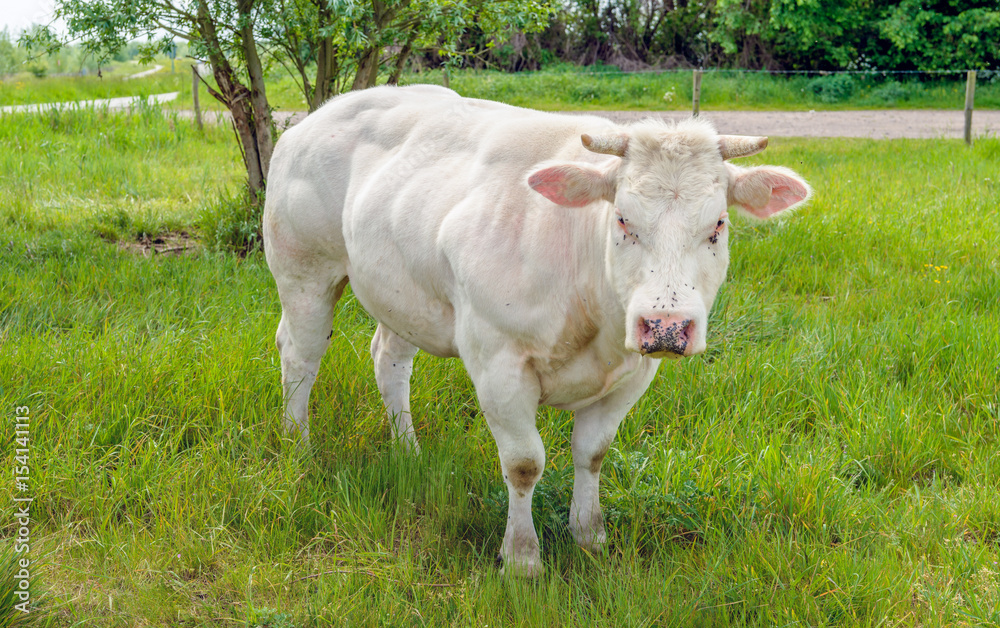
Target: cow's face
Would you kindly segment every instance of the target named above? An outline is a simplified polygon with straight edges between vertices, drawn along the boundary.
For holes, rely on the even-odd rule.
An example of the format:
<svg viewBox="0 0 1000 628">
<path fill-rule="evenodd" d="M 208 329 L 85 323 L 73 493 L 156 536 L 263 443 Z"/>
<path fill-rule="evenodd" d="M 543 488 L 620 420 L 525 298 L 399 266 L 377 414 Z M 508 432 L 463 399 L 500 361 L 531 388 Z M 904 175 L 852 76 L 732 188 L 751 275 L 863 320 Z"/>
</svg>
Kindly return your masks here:
<svg viewBox="0 0 1000 628">
<path fill-rule="evenodd" d="M 582 136 L 583 143 L 589 150 L 621 157 L 604 169 L 580 162 L 548 165 L 530 175 L 529 185 L 556 203 L 601 212 L 606 236 L 607 275 L 625 313 L 624 343 L 629 350 L 659 358 L 693 355 L 705 351 L 708 315 L 728 268 L 729 206 L 734 206 L 762 219 L 805 201 L 811 192 L 808 185 L 792 171 L 775 167 L 741 168 L 725 163 L 724 159 L 752 154 L 764 149 L 767 139 L 717 135 L 707 122 L 691 121 L 672 126 L 644 121 L 617 135 Z"/>
</svg>

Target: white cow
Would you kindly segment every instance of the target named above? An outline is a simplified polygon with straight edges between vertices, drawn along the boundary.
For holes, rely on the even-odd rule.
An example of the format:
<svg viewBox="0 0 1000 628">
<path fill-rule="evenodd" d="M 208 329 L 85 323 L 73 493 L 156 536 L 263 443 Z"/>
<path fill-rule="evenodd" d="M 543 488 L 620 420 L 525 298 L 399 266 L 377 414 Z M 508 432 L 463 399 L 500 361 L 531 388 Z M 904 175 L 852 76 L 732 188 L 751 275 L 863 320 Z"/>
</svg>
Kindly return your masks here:
<svg viewBox="0 0 1000 628">
<path fill-rule="evenodd" d="M 465 98 L 441 87 L 378 87 L 337 97 L 281 137 L 271 163 L 263 225 L 266 258 L 277 284 L 283 311 L 277 334 L 286 404 L 286 426 L 308 437 L 308 399 L 331 334 L 334 306 L 347 284 L 378 324 L 371 346 L 376 379 L 398 440 L 417 450 L 409 403 L 409 380 L 416 351 L 463 359 L 496 444 L 509 494 L 509 513 L 501 553 L 507 571 L 534 576 L 542 570 L 531 512 L 532 493 L 545 465 L 545 450 L 535 423 L 539 404 L 576 411 L 571 445 L 576 476 L 568 524 L 578 544 L 597 551 L 607 539 L 598 494 L 600 465 L 623 417 L 648 387 L 662 358 L 688 356 L 705 351 L 708 314 L 728 267 L 727 206 L 736 206 L 761 219 L 804 202 L 812 190 L 795 172 L 779 167 L 740 168 L 723 160 L 763 151 L 767 138 L 719 136 L 708 122 L 691 120 L 672 125 L 650 120 L 622 127 L 600 117 L 558 115 Z"/>
</svg>

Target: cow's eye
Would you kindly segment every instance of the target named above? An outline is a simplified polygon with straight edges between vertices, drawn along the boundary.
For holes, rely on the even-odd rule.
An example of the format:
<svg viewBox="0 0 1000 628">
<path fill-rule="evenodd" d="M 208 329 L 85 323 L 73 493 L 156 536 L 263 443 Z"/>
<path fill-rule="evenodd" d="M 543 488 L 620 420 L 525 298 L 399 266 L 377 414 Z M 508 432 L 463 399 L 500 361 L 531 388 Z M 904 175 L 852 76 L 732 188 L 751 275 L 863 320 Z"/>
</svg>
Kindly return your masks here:
<svg viewBox="0 0 1000 628">
<path fill-rule="evenodd" d="M 722 233 L 726 227 L 726 216 L 722 216 L 717 222 L 716 226 L 712 234 L 709 238 L 709 241 L 713 244 L 717 243 L 719 237 Z"/>
<path fill-rule="evenodd" d="M 623 217 L 618 208 L 614 208 L 616 209 L 615 214 L 616 220 L 620 229 L 626 234 L 631 235 L 631 231 L 629 221 Z"/>
<path fill-rule="evenodd" d="M 616 213 L 616 220 L 619 227 L 623 233 L 623 240 L 631 240 L 633 243 L 638 242 L 638 238 L 628 220 L 621 215 Z"/>
</svg>

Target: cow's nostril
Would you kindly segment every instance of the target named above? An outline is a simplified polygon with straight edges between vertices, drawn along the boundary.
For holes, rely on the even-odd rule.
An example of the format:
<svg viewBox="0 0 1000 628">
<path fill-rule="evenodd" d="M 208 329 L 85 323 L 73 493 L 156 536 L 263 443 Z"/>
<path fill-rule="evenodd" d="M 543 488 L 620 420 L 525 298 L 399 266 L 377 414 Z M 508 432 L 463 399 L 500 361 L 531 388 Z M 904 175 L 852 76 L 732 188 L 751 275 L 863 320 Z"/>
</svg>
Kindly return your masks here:
<svg viewBox="0 0 1000 628">
<path fill-rule="evenodd" d="M 639 328 L 640 336 L 643 336 L 647 334 L 652 330 L 646 319 L 640 316 L 639 321 Z"/>
<path fill-rule="evenodd" d="M 680 334 L 686 343 L 691 340 L 694 334 L 694 324 L 693 320 L 687 319 L 689 320 L 682 321 L 681 324 L 682 329 Z"/>
</svg>

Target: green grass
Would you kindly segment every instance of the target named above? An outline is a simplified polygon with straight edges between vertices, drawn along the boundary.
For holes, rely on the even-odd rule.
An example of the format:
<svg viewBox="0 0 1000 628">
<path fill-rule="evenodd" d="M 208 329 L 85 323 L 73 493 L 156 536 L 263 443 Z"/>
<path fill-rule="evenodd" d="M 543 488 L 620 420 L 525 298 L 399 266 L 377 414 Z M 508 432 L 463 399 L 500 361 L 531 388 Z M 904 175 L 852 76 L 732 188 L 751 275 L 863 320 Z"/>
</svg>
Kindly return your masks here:
<svg viewBox="0 0 1000 628">
<path fill-rule="evenodd" d="M 0 117 L 0 408 L 4 408 L 2 466 L 11 469 L 13 407 L 31 408 L 32 557 L 43 560 L 38 585 L 59 625 L 130 626 L 475 626 L 995 625 L 1000 623 L 1000 457 L 1000 312 L 999 139 L 982 139 L 970 149 L 959 141 L 774 139 L 765 154 L 743 161 L 789 165 L 807 177 L 818 192 L 808 208 L 775 223 L 735 222 L 730 276 L 713 313 L 707 354 L 667 365 L 625 422 L 604 467 L 602 494 L 611 542 L 606 556 L 590 556 L 574 547 L 565 528 L 573 471 L 569 455 L 571 414 L 545 410 L 538 419 L 549 461 L 533 505 L 547 571 L 537 582 L 501 578 L 494 564 L 505 524 L 506 497 L 493 444 L 461 362 L 418 355 L 413 384 L 415 421 L 424 452 L 418 460 L 393 451 L 367 351 L 374 324 L 348 292 L 338 312 L 332 344 L 313 395 L 313 450 L 299 451 L 280 437 L 280 371 L 273 341 L 280 305 L 261 254 L 241 257 L 204 249 L 185 254 L 134 255 L 120 243 L 178 229 L 197 234 L 240 185 L 241 167 L 228 129 L 211 127 L 199 135 L 191 123 L 150 112 L 130 117 L 84 112 Z M 0 518 L 0 534 L 10 543 L 14 519 Z"/>
<path fill-rule="evenodd" d="M 923 82 L 907 78 L 888 79 L 857 75 L 806 76 L 708 71 L 703 75 L 701 103 L 702 110 L 838 110 L 861 109 L 961 109 L 964 105 L 965 79 Z M 639 73 L 571 71 L 562 66 L 556 70 L 515 73 L 466 70 L 451 73 L 449 86 L 463 95 L 549 110 L 661 110 L 690 111 L 692 98 L 692 72 Z M 37 79 L 26 73 L 0 83 L 0 105 L 96 99 L 179 91 L 178 99 L 166 106 L 173 109 L 193 109 L 192 83 L 189 61 L 177 61 L 175 74 L 169 73 L 169 59 L 158 60 L 164 68 L 153 76 L 124 82 L 121 77 L 141 70 L 130 63 L 112 67 L 105 77 L 57 77 Z M 307 108 L 297 85 L 286 73 L 277 72 L 267 79 L 268 100 L 277 111 L 303 111 Z M 977 109 L 1000 109 L 1000 76 L 993 74 L 979 78 L 976 94 Z M 443 83 L 440 70 L 405 74 L 399 83 Z M 204 109 L 218 111 L 225 109 L 201 88 L 200 103 Z"/>
<path fill-rule="evenodd" d="M 169 73 L 170 60 L 159 60 L 158 64 L 166 66 L 154 75 L 137 79 L 125 80 L 128 76 L 153 68 L 129 63 L 119 64 L 102 69 L 101 78 L 94 74 L 83 76 L 59 76 L 38 78 L 26 72 L 0 80 L 0 105 L 13 105 L 113 98 L 122 96 L 143 95 L 179 91 L 185 84 L 190 92 L 191 76 L 189 66 L 181 62 L 177 63 L 177 73 Z"/>
<path fill-rule="evenodd" d="M 708 71 L 703 74 L 700 105 L 703 110 L 832 110 L 899 108 L 912 109 L 961 109 L 964 105 L 964 76 L 959 80 L 924 82 L 906 79 L 889 80 L 858 75 L 842 75 L 818 77 L 722 71 Z M 449 86 L 465 96 L 496 100 L 516 105 L 551 110 L 667 110 L 690 111 L 692 102 L 692 71 L 648 73 L 565 71 L 526 72 L 513 74 L 491 71 L 463 71 L 451 73 Z M 1000 109 L 1000 78 L 992 74 L 989 79 L 979 79 L 976 93 L 976 107 L 982 109 Z M 402 76 L 400 83 L 442 83 L 440 71 Z"/>
<path fill-rule="evenodd" d="M 138 95 L 145 96 L 179 91 L 178 98 L 165 106 L 172 109 L 193 109 L 191 61 L 187 59 L 176 60 L 173 73 L 169 59 L 159 58 L 155 63 L 164 67 L 153 75 L 136 79 L 124 80 L 128 76 L 153 67 L 128 63 L 116 64 L 102 70 L 103 78 L 95 75 L 81 76 L 61 76 L 38 78 L 26 72 L 0 80 L 0 106 L 38 103 L 69 102 L 80 100 L 91 100 Z M 279 74 L 270 78 L 267 84 L 269 101 L 276 110 L 306 110 L 304 101 L 294 82 L 285 74 Z M 204 110 L 223 111 L 225 107 L 209 95 L 203 85 L 200 89 L 199 104 Z M 214 79 L 209 76 L 207 80 L 214 86 Z"/>
</svg>

